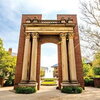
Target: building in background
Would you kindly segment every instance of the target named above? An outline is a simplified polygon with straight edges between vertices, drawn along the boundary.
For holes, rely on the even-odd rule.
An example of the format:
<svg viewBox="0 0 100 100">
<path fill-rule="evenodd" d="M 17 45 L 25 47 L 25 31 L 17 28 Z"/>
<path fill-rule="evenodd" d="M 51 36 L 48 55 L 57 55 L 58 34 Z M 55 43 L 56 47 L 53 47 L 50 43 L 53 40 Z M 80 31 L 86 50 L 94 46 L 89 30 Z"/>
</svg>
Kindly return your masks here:
<svg viewBox="0 0 100 100">
<path fill-rule="evenodd" d="M 13 52 L 11 47 L 10 49 L 9 47 L 8 52 L 11 54 L 9 55 L 16 56 L 17 56 L 17 53 Z"/>
<path fill-rule="evenodd" d="M 58 64 L 56 64 L 50 67 L 54 68 L 53 75 L 53 77 L 58 78 Z"/>
</svg>

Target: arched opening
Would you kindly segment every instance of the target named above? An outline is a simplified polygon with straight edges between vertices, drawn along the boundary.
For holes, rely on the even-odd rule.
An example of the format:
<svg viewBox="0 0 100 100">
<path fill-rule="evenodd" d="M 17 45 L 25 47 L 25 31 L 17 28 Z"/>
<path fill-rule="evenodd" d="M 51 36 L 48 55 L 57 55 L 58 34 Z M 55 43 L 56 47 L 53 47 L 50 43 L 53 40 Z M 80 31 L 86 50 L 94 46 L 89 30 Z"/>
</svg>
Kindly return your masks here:
<svg viewBox="0 0 100 100">
<path fill-rule="evenodd" d="M 40 85 L 43 86 L 56 86 L 57 88 L 58 84 L 58 45 L 53 43 L 45 43 L 41 45 L 41 56 L 40 71 Z"/>
</svg>

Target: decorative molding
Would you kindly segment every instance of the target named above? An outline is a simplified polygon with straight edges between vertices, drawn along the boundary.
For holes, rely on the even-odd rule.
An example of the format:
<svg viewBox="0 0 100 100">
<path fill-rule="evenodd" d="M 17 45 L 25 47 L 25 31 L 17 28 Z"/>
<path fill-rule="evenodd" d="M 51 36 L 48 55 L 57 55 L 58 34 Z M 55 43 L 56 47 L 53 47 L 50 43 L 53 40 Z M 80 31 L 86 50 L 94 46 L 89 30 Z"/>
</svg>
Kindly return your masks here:
<svg viewBox="0 0 100 100">
<path fill-rule="evenodd" d="M 73 27 L 53 27 L 49 26 L 51 27 L 26 27 L 25 31 L 28 32 L 34 32 L 32 33 L 37 32 L 73 32 Z"/>
</svg>

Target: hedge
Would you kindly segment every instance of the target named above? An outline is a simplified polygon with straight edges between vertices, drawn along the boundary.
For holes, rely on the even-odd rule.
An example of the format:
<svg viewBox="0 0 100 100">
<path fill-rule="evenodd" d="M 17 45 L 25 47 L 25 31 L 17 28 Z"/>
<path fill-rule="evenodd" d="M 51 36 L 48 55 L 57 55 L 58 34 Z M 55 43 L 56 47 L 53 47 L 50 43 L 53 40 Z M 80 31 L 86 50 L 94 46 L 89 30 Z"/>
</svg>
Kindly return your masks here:
<svg viewBox="0 0 100 100">
<path fill-rule="evenodd" d="M 63 87 L 61 90 L 62 94 L 63 93 L 75 94 L 82 93 L 82 90 L 84 90 L 80 87 L 73 86 L 69 86 L 67 87 Z"/>
<path fill-rule="evenodd" d="M 34 87 L 18 87 L 15 89 L 16 93 L 25 94 L 35 93 L 36 92 L 36 88 Z"/>
</svg>

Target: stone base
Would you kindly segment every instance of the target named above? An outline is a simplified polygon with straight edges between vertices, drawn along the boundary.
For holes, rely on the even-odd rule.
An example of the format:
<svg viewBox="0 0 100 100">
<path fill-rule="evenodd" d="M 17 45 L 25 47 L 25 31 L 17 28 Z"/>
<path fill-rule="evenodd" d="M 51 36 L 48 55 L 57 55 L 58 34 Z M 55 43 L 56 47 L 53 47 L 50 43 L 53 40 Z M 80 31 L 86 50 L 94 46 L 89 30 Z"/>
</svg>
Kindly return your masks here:
<svg viewBox="0 0 100 100">
<path fill-rule="evenodd" d="M 71 81 L 71 86 L 79 86 L 81 85 L 77 82 L 79 81 Z"/>
<path fill-rule="evenodd" d="M 70 83 L 67 81 L 63 81 L 61 84 L 62 88 L 64 86 L 70 86 Z"/>
<path fill-rule="evenodd" d="M 70 82 L 62 82 L 61 85 L 62 87 L 67 86 L 67 87 L 70 86 L 80 86 L 80 85 L 77 81 L 74 81 Z"/>
<path fill-rule="evenodd" d="M 28 82 L 24 83 L 26 82 L 22 82 L 17 85 L 20 87 L 25 87 L 23 86 L 30 87 L 36 87 L 37 89 L 37 82 Z"/>
</svg>

